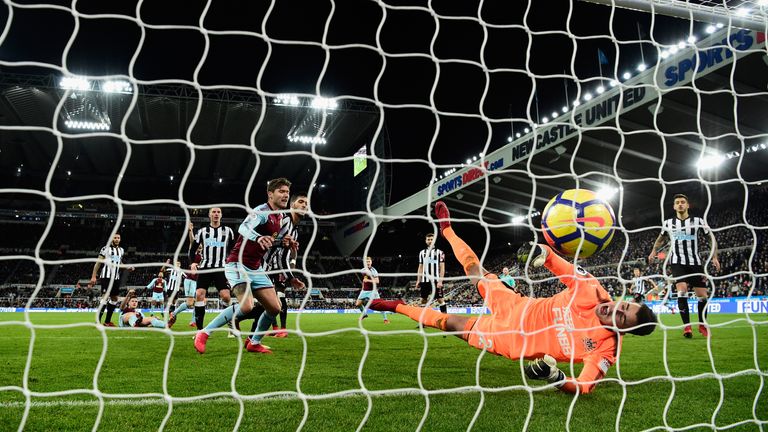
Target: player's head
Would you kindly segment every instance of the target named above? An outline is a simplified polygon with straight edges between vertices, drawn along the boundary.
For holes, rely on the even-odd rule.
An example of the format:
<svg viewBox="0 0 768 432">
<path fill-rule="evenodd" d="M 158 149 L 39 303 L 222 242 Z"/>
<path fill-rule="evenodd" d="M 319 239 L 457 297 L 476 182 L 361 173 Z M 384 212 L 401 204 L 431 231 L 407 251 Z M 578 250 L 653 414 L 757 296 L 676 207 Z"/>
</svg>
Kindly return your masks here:
<svg viewBox="0 0 768 432">
<path fill-rule="evenodd" d="M 177 260 L 175 262 L 175 266 L 177 267 L 181 267 L 181 261 Z"/>
<path fill-rule="evenodd" d="M 634 277 L 639 277 L 641 276 L 641 272 L 639 267 L 634 267 L 633 269 L 633 273 Z"/>
<path fill-rule="evenodd" d="M 126 303 L 129 307 L 134 309 L 137 308 L 138 304 L 138 299 L 135 290 L 131 289 L 132 290 L 129 290 L 126 296 Z"/>
<path fill-rule="evenodd" d="M 656 326 L 657 320 L 656 316 L 646 304 L 641 304 L 632 302 L 621 301 L 602 303 L 595 308 L 595 313 L 603 326 L 617 327 L 621 333 L 629 333 L 641 336 L 647 335 L 653 332 Z M 626 331 L 623 329 L 632 329 Z"/>
<path fill-rule="evenodd" d="M 365 263 L 367 267 L 371 267 L 373 262 L 372 257 L 368 256 L 365 260 Z"/>
<path fill-rule="evenodd" d="M 508 267 L 503 267 L 502 272 L 502 274 L 506 275 L 510 274 L 508 273 L 510 272 Z"/>
<path fill-rule="evenodd" d="M 673 204 L 674 210 L 678 213 L 684 213 L 688 211 L 690 206 L 688 197 L 683 194 L 675 194 L 673 200 Z"/>
<path fill-rule="evenodd" d="M 218 207 L 214 207 L 209 210 L 208 216 L 209 214 L 209 219 L 212 224 L 216 224 L 220 223 L 222 216 L 222 212 L 221 208 Z"/>
<path fill-rule="evenodd" d="M 164 273 L 165 272 L 162 271 L 158 272 L 158 273 L 157 277 L 161 279 L 164 278 Z"/>
<path fill-rule="evenodd" d="M 304 192 L 299 192 L 291 196 L 290 204 L 290 208 L 294 211 L 300 215 L 304 215 L 306 213 L 309 204 L 307 194 Z"/>
<path fill-rule="evenodd" d="M 434 244 L 435 238 L 434 233 L 427 233 L 425 236 L 425 242 L 427 246 L 433 246 Z"/>
<path fill-rule="evenodd" d="M 291 182 L 285 178 L 271 179 L 267 184 L 268 201 L 270 205 L 277 208 L 284 209 L 287 207 L 289 199 Z"/>
<path fill-rule="evenodd" d="M 116 247 L 117 245 L 118 247 L 121 241 L 121 237 L 120 233 L 115 233 L 113 236 L 112 241 L 112 245 Z"/>
</svg>

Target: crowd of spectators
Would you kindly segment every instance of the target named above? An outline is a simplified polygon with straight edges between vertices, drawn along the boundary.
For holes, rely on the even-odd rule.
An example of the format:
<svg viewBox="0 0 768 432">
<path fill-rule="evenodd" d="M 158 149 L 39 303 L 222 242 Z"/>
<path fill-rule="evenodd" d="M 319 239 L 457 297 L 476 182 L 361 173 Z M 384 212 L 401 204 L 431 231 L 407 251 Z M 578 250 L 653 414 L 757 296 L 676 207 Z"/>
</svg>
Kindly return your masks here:
<svg viewBox="0 0 768 432">
<path fill-rule="evenodd" d="M 0 237 L 10 240 L 0 249 L 1 255 L 24 255 L 30 258 L 0 260 L 0 307 L 24 305 L 40 280 L 44 288 L 36 293 L 34 304 L 43 307 L 89 307 L 98 302 L 100 291 L 87 286 L 96 256 L 112 230 L 112 220 L 78 219 L 56 219 L 39 248 L 38 243 L 46 228 L 46 221 L 28 220 L 0 221 Z M 706 212 L 706 220 L 717 239 L 722 270 L 712 274 L 715 297 L 765 295 L 768 287 L 768 249 L 765 242 L 768 223 L 768 191 L 762 189 L 752 191 L 747 205 L 720 203 L 719 209 Z M 125 262 L 135 267 L 134 271 L 122 270 L 123 292 L 129 287 L 138 289 L 140 298 L 150 295 L 144 287 L 156 274 L 162 264 L 173 255 L 186 233 L 185 226 L 179 222 L 128 221 L 122 225 L 123 245 L 126 249 Z M 632 267 L 639 266 L 644 275 L 656 275 L 657 283 L 667 284 L 661 264 L 647 264 L 647 257 L 661 227 L 651 225 L 642 229 L 617 230 L 609 249 L 578 262 L 598 278 L 612 295 L 622 295 L 631 277 Z M 347 304 L 355 299 L 362 280 L 363 257 L 333 256 L 310 250 L 299 257 L 299 272 L 318 293 L 310 295 L 307 307 Z M 488 251 L 481 264 L 490 271 L 500 274 L 503 267 L 509 267 L 518 279 L 517 289 L 527 295 L 544 298 L 560 291 L 563 286 L 546 272 L 523 272 L 516 262 L 515 245 Z M 415 281 L 418 264 L 416 252 L 373 258 L 381 279 L 379 289 L 383 297 L 416 298 Z M 454 306 L 471 306 L 482 304 L 482 300 L 463 277 L 463 272 L 442 239 L 437 245 L 446 251 L 446 296 Z M 306 292 L 289 292 L 289 299 L 296 305 L 304 299 Z M 75 288 L 74 292 L 62 297 L 54 287 L 64 285 Z M 709 242 L 702 238 L 700 251 L 703 257 L 709 257 Z M 35 255 L 45 261 L 43 265 L 34 260 Z M 181 256 L 182 266 L 187 266 L 186 257 Z M 216 298 L 216 290 L 211 290 L 209 297 Z"/>
</svg>

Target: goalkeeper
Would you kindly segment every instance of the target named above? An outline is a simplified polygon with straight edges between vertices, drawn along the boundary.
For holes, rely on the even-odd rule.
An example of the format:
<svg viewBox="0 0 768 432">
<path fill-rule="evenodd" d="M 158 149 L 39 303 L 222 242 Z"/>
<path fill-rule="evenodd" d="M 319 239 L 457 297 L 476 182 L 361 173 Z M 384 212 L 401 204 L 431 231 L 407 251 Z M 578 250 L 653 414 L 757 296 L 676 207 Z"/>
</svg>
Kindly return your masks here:
<svg viewBox="0 0 768 432">
<path fill-rule="evenodd" d="M 400 313 L 433 328 L 454 332 L 471 346 L 514 360 L 523 358 L 534 360 L 525 367 L 527 378 L 547 380 L 561 390 L 570 393 L 589 393 L 617 360 L 621 346 L 621 336 L 625 333 L 648 335 L 656 328 L 656 317 L 647 305 L 621 301 L 615 304 L 598 280 L 581 268 L 568 262 L 543 245 L 524 245 L 534 267 L 545 267 L 559 278 L 568 288 L 549 298 L 534 298 L 524 297 L 509 289 L 493 274 L 483 272 L 477 256 L 464 241 L 456 235 L 450 225 L 449 212 L 444 203 L 437 202 L 435 208 L 442 235 L 447 239 L 470 280 L 475 285 L 492 313 L 476 317 L 446 314 L 427 308 L 406 305 L 400 300 L 388 301 L 376 300 L 370 305 L 370 309 Z M 570 378 L 557 368 L 557 362 L 572 362 L 577 363 L 583 362 L 584 366 L 578 378 Z"/>
</svg>

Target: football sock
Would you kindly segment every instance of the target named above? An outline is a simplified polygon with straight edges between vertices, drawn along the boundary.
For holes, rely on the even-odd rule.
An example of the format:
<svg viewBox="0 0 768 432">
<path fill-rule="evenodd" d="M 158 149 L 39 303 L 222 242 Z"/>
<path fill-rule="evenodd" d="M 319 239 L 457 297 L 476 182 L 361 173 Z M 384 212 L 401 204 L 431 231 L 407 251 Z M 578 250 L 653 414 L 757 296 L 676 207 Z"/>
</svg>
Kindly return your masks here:
<svg viewBox="0 0 768 432">
<path fill-rule="evenodd" d="M 159 328 L 165 328 L 166 324 L 165 321 L 161 320 L 154 318 L 156 319 L 152 319 L 151 324 L 152 327 Z"/>
<path fill-rule="evenodd" d="M 444 313 L 438 312 L 430 308 L 425 308 L 410 306 L 403 304 L 401 304 L 396 307 L 396 312 L 407 316 L 417 322 L 421 320 L 422 324 L 425 326 L 436 328 L 445 331 L 447 327 L 447 319 L 449 315 Z"/>
<path fill-rule="evenodd" d="M 240 309 L 239 305 L 232 307 L 227 307 L 202 330 L 207 334 L 210 335 L 213 330 L 220 327 L 224 326 L 229 322 L 236 316 L 237 316 L 239 320 L 242 316 L 240 313 Z"/>
<path fill-rule="evenodd" d="M 259 344 L 265 333 L 275 321 L 275 315 L 270 314 L 265 310 L 259 318 L 255 333 L 250 337 L 251 341 L 255 344 Z"/>
<path fill-rule="evenodd" d="M 469 268 L 475 265 L 479 266 L 479 260 L 477 256 L 467 244 L 460 238 L 455 233 L 451 227 L 447 227 L 442 232 L 443 236 L 448 240 L 457 259 L 460 262 L 464 269 L 466 274 L 469 275 Z"/>
<path fill-rule="evenodd" d="M 703 324 L 704 323 L 706 323 L 707 317 L 707 312 L 706 308 L 708 301 L 709 300 L 705 298 L 701 298 L 698 302 L 698 308 L 699 322 Z"/>
<path fill-rule="evenodd" d="M 388 312 L 383 312 L 383 319 L 384 321 L 388 321 Z"/>
<path fill-rule="evenodd" d="M 205 312 L 205 302 L 201 301 L 195 303 L 195 320 L 198 330 L 202 330 L 204 326 L 203 327 Z"/>
<path fill-rule="evenodd" d="M 678 308 L 683 322 L 686 326 L 690 323 L 689 310 L 688 304 L 687 297 L 678 297 Z"/>
<path fill-rule="evenodd" d="M 116 306 L 113 302 L 109 301 L 106 306 L 106 310 L 107 310 L 106 316 L 105 323 L 111 322 L 112 316 Z"/>
<path fill-rule="evenodd" d="M 284 296 L 280 299 L 281 301 L 281 309 L 280 316 L 281 328 L 285 329 L 287 326 L 287 319 L 288 309 L 287 300 Z"/>
<path fill-rule="evenodd" d="M 99 322 L 101 322 L 107 305 L 106 303 L 104 304 L 102 304 L 99 311 Z"/>
</svg>

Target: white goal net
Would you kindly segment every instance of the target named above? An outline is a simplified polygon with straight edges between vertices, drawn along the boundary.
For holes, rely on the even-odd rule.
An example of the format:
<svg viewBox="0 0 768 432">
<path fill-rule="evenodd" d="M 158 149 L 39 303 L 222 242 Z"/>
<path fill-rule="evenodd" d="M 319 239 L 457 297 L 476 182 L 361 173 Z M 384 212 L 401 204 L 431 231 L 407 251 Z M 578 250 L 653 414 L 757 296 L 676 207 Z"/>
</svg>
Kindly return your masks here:
<svg viewBox="0 0 768 432">
<path fill-rule="evenodd" d="M 599 0 L 554 2 L 317 0 L 227 1 L 5 1 L 0 41 L 0 401 L 0 430 L 204 429 L 219 430 L 765 430 L 768 424 L 768 246 L 768 125 L 768 2 Z M 189 295 L 174 274 L 190 273 L 190 243 L 201 242 L 215 265 L 197 276 L 219 274 L 232 244 L 224 237 L 194 238 L 198 230 L 219 226 L 209 209 L 221 209 L 221 225 L 248 237 L 244 219 L 282 211 L 253 211 L 268 200 L 267 181 L 284 177 L 291 181 L 291 197 L 307 194 L 308 214 L 290 213 L 299 234 L 293 271 L 306 286 L 293 285 L 277 266 L 266 269 L 289 314 L 277 317 L 261 340 L 273 353 L 248 352 L 251 320 L 243 320 L 239 333 L 224 326 L 211 333 L 205 354 L 198 354 L 192 339 L 220 314 L 238 309 L 212 283 Z M 615 305 L 645 303 L 659 320 L 651 336 L 619 335 L 616 314 L 603 341 L 584 336 L 582 324 L 603 312 L 567 301 L 551 324 L 515 327 L 482 286 L 499 276 L 516 298 L 545 299 L 569 292 L 556 276 L 524 259 L 532 241 L 564 248 L 569 239 L 579 244 L 572 277 L 594 276 Z M 584 209 L 564 225 L 545 208 L 552 198 L 575 208 L 583 204 L 564 193 L 571 189 L 589 189 L 615 215 L 610 238 L 591 232 L 592 210 Z M 480 290 L 464 272 L 466 250 L 442 233 L 434 205 L 440 200 L 450 209 L 452 226 L 486 269 Z M 535 379 L 520 352 L 533 359 L 553 354 L 567 382 Z M 388 314 L 371 310 L 368 288 L 384 300 L 405 302 Z M 518 337 L 527 346 L 548 344 L 562 353 L 501 347 Z M 279 220 L 252 233 L 284 239 Z M 501 319 L 501 333 L 481 333 L 477 323 Z M 609 358 L 589 363 L 605 342 L 617 344 Z M 132 328 L 135 310 L 143 314 L 146 328 Z M 583 252 L 605 241 L 604 249 L 587 258 Z M 578 378 L 583 385 L 574 393 L 563 391 Z M 136 293 L 136 305 L 122 304 L 129 292 Z M 678 207 L 679 194 L 691 208 Z"/>
</svg>

